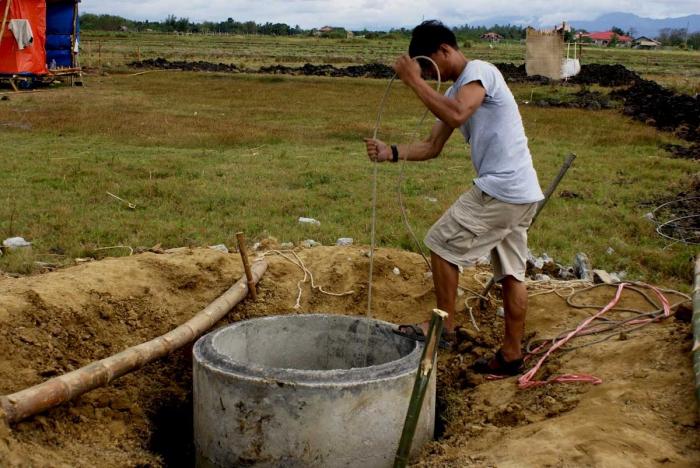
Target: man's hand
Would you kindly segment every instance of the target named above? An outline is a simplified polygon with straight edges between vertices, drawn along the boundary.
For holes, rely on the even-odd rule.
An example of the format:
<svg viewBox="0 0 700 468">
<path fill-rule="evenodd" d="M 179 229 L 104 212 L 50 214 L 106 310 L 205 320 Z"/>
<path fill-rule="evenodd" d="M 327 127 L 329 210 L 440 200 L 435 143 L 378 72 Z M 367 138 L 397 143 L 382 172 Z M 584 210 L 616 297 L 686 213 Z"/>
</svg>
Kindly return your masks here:
<svg viewBox="0 0 700 468">
<path fill-rule="evenodd" d="M 367 153 L 371 161 L 382 162 L 391 160 L 392 156 L 391 150 L 389 146 L 383 142 L 377 139 L 369 138 L 364 139 L 367 149 Z"/>
<path fill-rule="evenodd" d="M 401 55 L 396 61 L 393 67 L 398 77 L 407 85 L 417 80 L 421 79 L 421 69 L 419 63 L 407 55 Z"/>
</svg>

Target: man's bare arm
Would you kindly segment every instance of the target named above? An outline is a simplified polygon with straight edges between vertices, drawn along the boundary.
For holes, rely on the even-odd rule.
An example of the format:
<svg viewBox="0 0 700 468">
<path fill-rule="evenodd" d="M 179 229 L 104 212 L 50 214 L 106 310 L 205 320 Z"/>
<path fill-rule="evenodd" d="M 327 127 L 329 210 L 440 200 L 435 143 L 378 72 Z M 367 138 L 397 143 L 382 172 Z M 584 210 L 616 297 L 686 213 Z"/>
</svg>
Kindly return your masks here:
<svg viewBox="0 0 700 468">
<path fill-rule="evenodd" d="M 454 98 L 450 98 L 439 93 L 435 90 L 421 77 L 420 66 L 408 56 L 404 55 L 398 59 L 394 66 L 395 71 L 403 82 L 410 87 L 435 116 L 452 128 L 457 128 L 467 121 L 483 102 L 486 92 L 481 82 L 477 81 L 471 82 L 461 87 Z"/>
<path fill-rule="evenodd" d="M 401 144 L 397 145 L 399 159 L 405 159 L 411 161 L 421 161 L 431 159 L 437 157 L 454 130 L 442 122 L 438 121 L 433 125 L 429 137 L 423 141 L 410 144 Z M 380 162 L 392 160 L 392 151 L 389 145 L 380 140 L 368 138 L 366 138 L 367 153 L 371 160 Z"/>
</svg>

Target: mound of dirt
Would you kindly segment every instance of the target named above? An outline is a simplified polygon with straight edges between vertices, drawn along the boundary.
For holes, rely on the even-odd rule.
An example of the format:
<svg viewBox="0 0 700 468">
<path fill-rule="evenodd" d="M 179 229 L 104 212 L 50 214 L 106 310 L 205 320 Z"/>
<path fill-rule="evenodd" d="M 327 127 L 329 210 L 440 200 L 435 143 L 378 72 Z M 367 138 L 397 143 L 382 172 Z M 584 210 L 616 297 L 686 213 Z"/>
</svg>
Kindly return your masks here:
<svg viewBox="0 0 700 468">
<path fill-rule="evenodd" d="M 461 326 L 456 349 L 441 354 L 438 371 L 441 439 L 426 446 L 417 466 L 618 466 L 634 464 L 692 466 L 700 465 L 700 443 L 690 355 L 690 323 L 671 319 L 595 346 L 557 355 L 545 364 L 543 376 L 564 372 L 589 372 L 603 378 L 603 385 L 576 384 L 547 386 L 519 391 L 513 378 L 490 382 L 468 371 L 472 360 L 497 348 L 503 324 L 491 304 L 486 310 L 473 309 L 477 332 L 464 306 L 455 319 Z M 207 249 L 184 249 L 168 253 L 148 253 L 99 261 L 32 277 L 0 279 L 0 393 L 11 393 L 159 335 L 185 321 L 229 287 L 241 274 L 238 256 Z M 192 464 L 191 349 L 187 348 L 59 407 L 8 428 L 0 423 L 0 457 L 3 466 L 187 466 Z M 240 303 L 218 326 L 249 318 L 277 314 L 325 312 L 360 315 L 366 314 L 368 260 L 365 247 L 354 246 L 301 248 L 297 252 L 320 286 L 333 292 L 353 291 L 344 296 L 328 296 L 303 284 L 299 310 L 294 308 L 303 271 L 279 255 L 268 255 L 269 268 L 259 285 L 259 300 Z M 392 249 L 376 251 L 373 317 L 397 323 L 423 321 L 434 305 L 432 280 L 420 255 Z M 590 309 L 571 309 L 556 293 L 532 295 L 526 333 L 537 338 L 553 336 L 590 315 Z M 463 290 L 480 290 L 481 271 L 467 269 L 459 279 Z M 586 292 L 583 302 L 605 304 L 612 298 L 614 288 Z M 622 305 L 644 307 L 644 299 L 625 291 Z"/>
<path fill-rule="evenodd" d="M 299 67 L 292 67 L 278 64 L 269 66 L 264 66 L 257 69 L 245 69 L 233 64 L 214 63 L 202 61 L 170 61 L 164 58 L 157 58 L 131 62 L 128 66 L 141 69 L 176 69 L 188 71 L 201 71 L 235 73 L 245 72 L 250 73 L 276 74 L 341 77 L 390 78 L 395 75 L 392 67 L 379 63 L 374 63 L 344 67 L 336 67 L 330 64 L 322 64 L 318 65 L 307 63 Z M 599 84 L 603 86 L 616 86 L 627 85 L 641 78 L 636 73 L 620 65 L 584 64 L 580 74 L 568 81 L 572 83 L 583 84 Z M 509 63 L 495 63 L 507 81 L 546 84 L 550 83 L 551 79 L 541 76 L 528 76 L 524 64 L 516 65 Z"/>
<path fill-rule="evenodd" d="M 356 78 L 360 77 L 369 78 L 390 78 L 395 75 L 392 68 L 386 65 L 378 63 L 374 63 L 363 65 L 356 65 L 338 68 L 329 64 L 315 65 L 308 63 L 300 67 L 290 67 L 282 65 L 276 65 L 261 67 L 257 73 L 274 74 L 283 74 L 313 76 L 346 77 L 352 77 Z"/>
<path fill-rule="evenodd" d="M 593 64 L 582 64 L 580 73 L 573 77 L 569 78 L 569 83 L 580 84 L 596 84 L 607 87 L 614 87 L 628 85 L 642 78 L 637 73 L 627 68 L 620 64 Z"/>
<path fill-rule="evenodd" d="M 628 88 L 613 91 L 612 96 L 624 100 L 624 113 L 632 118 L 649 124 L 666 131 L 675 131 L 681 138 L 694 142 L 700 142 L 700 100 L 696 97 L 674 92 L 652 81 L 640 79 Z"/>
<path fill-rule="evenodd" d="M 276 74 L 315 76 L 344 77 L 391 78 L 394 74 L 393 69 L 385 64 L 374 63 L 344 67 L 338 67 L 328 64 L 315 65 L 307 63 L 300 67 L 292 67 L 281 65 L 264 66 L 256 70 L 252 69 L 243 69 L 234 64 L 215 63 L 200 61 L 191 62 L 185 61 L 169 61 L 163 58 L 158 58 L 132 62 L 128 65 L 135 68 L 158 69 L 175 69 L 187 71 L 200 71 L 234 73 L 244 72 L 249 73 Z"/>
<path fill-rule="evenodd" d="M 141 61 L 136 61 L 128 64 L 128 66 L 141 69 L 165 69 L 189 71 L 226 72 L 224 73 L 238 73 L 246 71 L 233 64 L 215 63 L 203 61 L 170 61 L 164 58 L 158 58 L 154 59 L 148 59 Z"/>
</svg>

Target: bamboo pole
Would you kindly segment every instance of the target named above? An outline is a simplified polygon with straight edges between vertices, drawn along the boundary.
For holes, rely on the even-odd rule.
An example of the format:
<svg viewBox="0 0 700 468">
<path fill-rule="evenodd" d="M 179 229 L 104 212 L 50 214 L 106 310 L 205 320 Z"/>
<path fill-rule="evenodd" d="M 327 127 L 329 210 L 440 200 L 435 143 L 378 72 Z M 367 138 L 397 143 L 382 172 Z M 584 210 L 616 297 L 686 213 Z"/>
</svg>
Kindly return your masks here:
<svg viewBox="0 0 700 468">
<path fill-rule="evenodd" d="M 244 268 L 245 273 L 248 280 L 248 286 L 251 296 L 253 300 L 257 300 L 257 294 L 255 282 L 252 277 L 251 272 L 247 250 L 245 241 L 245 237 L 243 232 L 237 232 L 236 235 L 239 250 Z"/>
<path fill-rule="evenodd" d="M 539 203 L 530 225 L 530 229 L 540 213 L 549 200 L 566 173 L 577 156 L 573 153 L 569 153 L 566 157 L 557 175 L 552 181 L 544 194 L 544 199 Z M 482 309 L 485 305 L 485 299 L 495 283 L 494 277 L 492 277 L 481 294 L 482 298 L 480 302 Z"/>
<path fill-rule="evenodd" d="M 91 363 L 84 367 L 10 395 L 0 396 L 0 418 L 3 411 L 7 423 L 17 422 L 55 406 L 62 404 L 93 389 L 106 385 L 116 378 L 138 369 L 195 340 L 223 317 L 247 295 L 248 289 L 246 278 L 241 278 L 222 295 L 188 321 L 162 336 L 125 350 L 108 358 Z M 254 282 L 258 282 L 268 266 L 262 259 L 253 265 Z"/>
<path fill-rule="evenodd" d="M 410 401 L 401 437 L 394 462 L 394 468 L 405 468 L 409 460 L 410 451 L 423 402 L 433 369 L 436 367 L 438 346 L 442 335 L 443 321 L 447 318 L 448 314 L 442 310 L 434 309 L 420 363 Z"/>
<path fill-rule="evenodd" d="M 693 356 L 695 379 L 696 396 L 700 404 L 700 253 L 696 258 L 694 273 L 693 309 L 693 313 L 692 317 L 694 341 L 693 352 Z"/>
<path fill-rule="evenodd" d="M 13 0 L 6 0 L 6 4 L 3 17 L 2 23 L 0 27 L 0 44 L 1 46 L 3 35 L 4 37 L 5 28 L 8 16 L 10 5 L 12 1 Z"/>
</svg>

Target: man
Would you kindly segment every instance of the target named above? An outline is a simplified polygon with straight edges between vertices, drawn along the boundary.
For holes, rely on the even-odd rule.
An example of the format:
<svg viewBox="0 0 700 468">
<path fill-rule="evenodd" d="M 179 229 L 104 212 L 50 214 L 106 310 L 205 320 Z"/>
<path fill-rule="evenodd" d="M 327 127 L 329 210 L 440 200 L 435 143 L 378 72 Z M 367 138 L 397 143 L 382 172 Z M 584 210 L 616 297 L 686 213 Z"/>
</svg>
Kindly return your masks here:
<svg viewBox="0 0 700 468">
<path fill-rule="evenodd" d="M 467 59 L 458 48 L 455 35 L 439 21 L 424 21 L 413 30 L 408 55 L 400 56 L 393 67 L 398 76 L 413 91 L 438 119 L 426 141 L 411 144 L 389 145 L 377 139 L 365 139 L 368 155 L 372 161 L 422 161 L 437 157 L 454 129 L 458 128 L 470 145 L 472 161 L 477 174 L 473 187 L 462 195 L 429 230 L 424 241 L 431 251 L 431 261 L 438 308 L 449 313 L 443 338 L 450 339 L 454 336 L 454 319 L 459 265 L 470 266 L 479 258 L 490 253 L 495 277 L 502 285 L 505 316 L 505 332 L 502 346 L 492 359 L 479 359 L 473 367 L 477 372 L 516 376 L 522 369 L 522 343 L 527 305 L 527 292 L 524 284 L 527 253 L 527 232 L 538 203 L 543 197 L 533 165 L 517 104 L 503 77 L 496 67 L 484 61 Z M 442 96 L 423 80 L 422 75 L 435 76 L 434 67 L 429 61 L 411 59 L 418 56 L 428 56 L 436 63 L 443 81 L 449 80 L 454 83 Z M 398 332 L 416 340 L 423 340 L 428 327 L 426 323 L 400 326 Z"/>
</svg>

